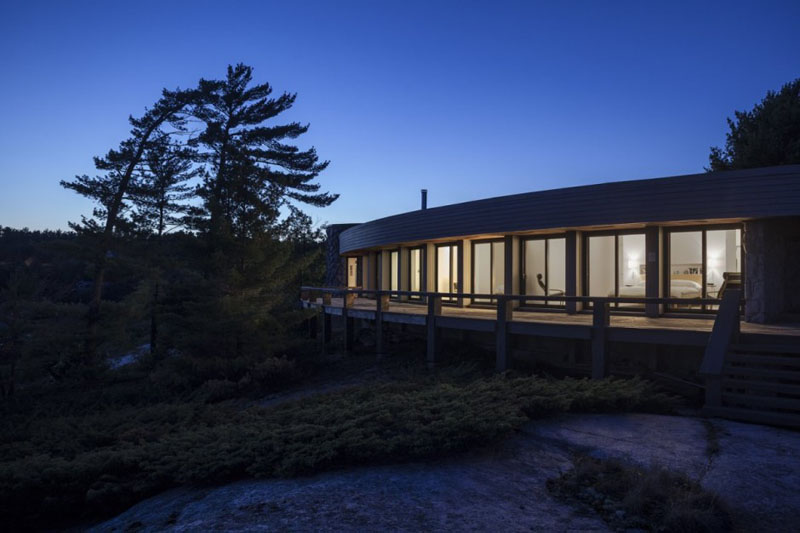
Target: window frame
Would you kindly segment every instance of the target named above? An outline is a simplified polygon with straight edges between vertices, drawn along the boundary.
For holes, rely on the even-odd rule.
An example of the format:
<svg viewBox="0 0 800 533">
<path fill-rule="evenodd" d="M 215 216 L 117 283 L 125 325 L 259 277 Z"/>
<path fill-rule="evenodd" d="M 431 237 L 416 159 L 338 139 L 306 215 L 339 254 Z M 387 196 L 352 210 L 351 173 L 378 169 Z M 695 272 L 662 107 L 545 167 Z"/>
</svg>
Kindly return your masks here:
<svg viewBox="0 0 800 533">
<path fill-rule="evenodd" d="M 425 285 L 426 277 L 425 273 L 426 267 L 426 254 L 427 248 L 424 244 L 407 248 L 408 261 L 407 262 L 408 290 L 412 292 L 411 283 L 413 278 L 412 273 L 412 265 L 411 256 L 413 251 L 419 250 L 420 254 L 420 261 L 419 284 L 420 288 L 419 292 L 427 292 L 427 288 Z M 409 295 L 408 299 L 412 301 L 422 301 L 424 296 L 417 295 Z"/>
<path fill-rule="evenodd" d="M 647 239 L 646 228 L 634 228 L 633 229 L 605 230 L 584 232 L 582 239 L 582 271 L 581 275 L 582 289 L 581 291 L 584 297 L 591 297 L 589 294 L 590 284 L 589 286 L 590 264 L 589 241 L 590 237 L 595 237 L 614 236 L 614 296 L 619 298 L 619 237 L 627 235 L 642 235 L 645 239 L 645 256 L 647 252 Z M 646 306 L 643 304 L 632 304 L 632 307 L 628 307 L 620 308 L 618 301 L 610 304 L 610 308 L 626 311 L 641 312 L 645 311 Z M 583 306 L 587 309 L 592 309 L 593 306 L 590 301 Z"/>
<path fill-rule="evenodd" d="M 471 292 L 476 294 L 475 285 L 475 246 L 479 244 L 490 244 L 490 269 L 489 273 L 490 285 L 493 278 L 495 269 L 494 260 L 494 245 L 498 243 L 505 245 L 505 238 L 501 237 L 499 238 L 490 238 L 474 240 L 470 241 L 470 258 Z M 471 297 L 470 305 L 491 305 L 497 303 L 497 297 L 492 297 L 488 299 L 482 298 L 476 299 Z M 503 270 L 503 277 L 505 277 L 505 267 Z M 504 262 L 505 260 L 505 248 L 504 250 Z M 493 294 L 491 290 L 490 288 L 490 294 Z M 505 279 L 503 284 L 505 285 Z"/>
<path fill-rule="evenodd" d="M 439 294 L 449 294 L 452 296 L 441 296 L 442 303 L 451 304 L 458 304 L 461 300 L 463 289 L 459 281 L 459 272 L 460 270 L 458 261 L 453 262 L 453 249 L 458 250 L 458 259 L 462 261 L 463 253 L 461 249 L 461 242 L 457 241 L 448 241 L 450 242 L 434 243 L 434 292 L 438 293 L 438 284 L 439 278 L 438 274 L 439 266 L 439 255 L 438 250 L 442 247 L 450 247 L 450 283 L 452 287 L 455 283 L 455 292 L 443 293 Z"/>
<path fill-rule="evenodd" d="M 519 238 L 519 280 L 520 294 L 527 296 L 526 289 L 526 261 L 525 246 L 528 241 L 545 240 L 545 256 L 544 260 L 545 270 L 544 276 L 545 280 L 545 296 L 549 290 L 549 240 L 554 239 L 564 239 L 566 244 L 567 233 L 555 233 L 548 234 L 525 236 Z M 536 303 L 527 300 L 523 302 L 525 308 L 538 307 L 545 307 L 553 309 L 562 309 L 566 307 L 566 302 L 558 303 L 547 301 Z M 567 273 L 566 262 L 566 245 L 565 248 L 565 281 Z M 532 297 L 537 295 L 529 295 Z"/>
<path fill-rule="evenodd" d="M 665 274 L 661 282 L 662 293 L 667 298 L 671 297 L 671 241 L 673 233 L 682 233 L 701 232 L 702 284 L 701 299 L 706 299 L 708 290 L 707 283 L 708 262 L 707 245 L 707 231 L 740 230 L 740 248 L 739 252 L 740 272 L 743 288 L 746 280 L 746 253 L 744 245 L 744 223 L 726 223 L 724 224 L 708 224 L 677 226 L 662 226 L 663 234 L 663 270 Z M 708 308 L 715 306 L 702 305 L 695 309 L 689 308 L 679 308 L 675 306 L 680 304 L 667 304 L 665 311 L 683 313 L 702 314 L 718 310 Z"/>
</svg>

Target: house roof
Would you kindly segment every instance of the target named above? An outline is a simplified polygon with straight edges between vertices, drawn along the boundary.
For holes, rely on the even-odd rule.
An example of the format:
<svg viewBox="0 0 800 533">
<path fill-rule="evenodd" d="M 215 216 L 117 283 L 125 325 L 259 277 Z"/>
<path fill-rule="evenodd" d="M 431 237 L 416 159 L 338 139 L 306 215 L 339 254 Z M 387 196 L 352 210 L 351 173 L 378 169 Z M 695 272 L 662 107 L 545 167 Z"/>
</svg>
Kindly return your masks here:
<svg viewBox="0 0 800 533">
<path fill-rule="evenodd" d="M 784 166 L 616 182 L 509 195 L 403 213 L 359 224 L 342 232 L 340 236 L 340 254 L 371 248 L 390 246 L 394 244 L 491 234 L 499 234 L 552 229 L 577 229 L 608 225 L 641 224 L 692 221 L 733 220 L 800 215 L 800 165 Z"/>
</svg>

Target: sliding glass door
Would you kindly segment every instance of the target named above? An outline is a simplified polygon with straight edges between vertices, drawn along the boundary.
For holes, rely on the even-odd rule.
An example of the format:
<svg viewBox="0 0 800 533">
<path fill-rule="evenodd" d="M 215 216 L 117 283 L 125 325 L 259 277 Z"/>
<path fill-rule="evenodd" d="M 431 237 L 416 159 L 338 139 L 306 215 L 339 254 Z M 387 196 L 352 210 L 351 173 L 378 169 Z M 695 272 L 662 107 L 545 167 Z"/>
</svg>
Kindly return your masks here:
<svg viewBox="0 0 800 533">
<path fill-rule="evenodd" d="M 443 296 L 442 300 L 450 302 L 455 301 L 458 290 L 458 268 L 459 254 L 458 245 L 454 243 L 436 245 L 436 292 L 451 295 L 449 296 Z"/>
<path fill-rule="evenodd" d="M 505 246 L 503 240 L 487 240 L 485 241 L 473 241 L 472 246 L 472 292 L 479 294 L 503 294 L 505 289 Z M 473 298 L 473 303 L 491 303 L 494 298 Z"/>
<path fill-rule="evenodd" d="M 400 286 L 399 271 L 399 259 L 400 255 L 399 250 L 393 250 L 389 252 L 389 290 L 394 291 L 398 291 Z M 392 293 L 391 298 L 398 298 L 398 295 Z"/>
<path fill-rule="evenodd" d="M 424 292 L 423 275 L 424 253 L 423 248 L 413 248 L 409 250 L 409 290 L 413 292 Z M 418 300 L 422 298 L 421 296 L 415 296 L 413 295 L 408 298 L 414 300 Z"/>
<path fill-rule="evenodd" d="M 642 298 L 646 296 L 646 270 L 645 237 L 644 233 L 628 232 L 619 232 L 615 233 L 589 234 L 585 241 L 585 295 L 599 297 L 619 297 Z M 613 304 L 621 308 L 642 308 L 642 304 L 624 304 Z"/>
<path fill-rule="evenodd" d="M 521 267 L 520 272 L 522 293 L 526 295 L 551 296 L 561 296 L 565 294 L 566 278 L 566 239 L 562 237 L 533 237 L 521 241 Z M 526 305 L 564 306 L 564 301 L 542 301 L 530 300 L 525 302 Z"/>
<path fill-rule="evenodd" d="M 670 229 L 667 233 L 668 266 L 666 280 L 665 293 L 672 298 L 686 299 L 688 302 L 669 306 L 674 310 L 704 310 L 703 306 L 690 301 L 703 298 L 714 299 L 721 298 L 725 290 L 734 287 L 741 287 L 742 277 L 741 228 L 737 227 L 717 227 L 715 228 L 680 228 Z M 710 306 L 712 310 L 718 306 Z"/>
<path fill-rule="evenodd" d="M 358 266 L 359 258 L 355 257 L 347 257 L 347 288 L 354 288 L 358 286 Z"/>
</svg>

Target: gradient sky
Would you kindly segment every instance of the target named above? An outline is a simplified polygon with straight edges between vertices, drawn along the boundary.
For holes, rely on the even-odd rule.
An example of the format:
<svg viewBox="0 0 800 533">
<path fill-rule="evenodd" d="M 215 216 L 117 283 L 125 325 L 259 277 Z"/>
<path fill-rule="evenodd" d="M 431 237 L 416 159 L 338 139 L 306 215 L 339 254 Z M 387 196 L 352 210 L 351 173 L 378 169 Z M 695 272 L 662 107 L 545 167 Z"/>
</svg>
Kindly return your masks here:
<svg viewBox="0 0 800 533">
<path fill-rule="evenodd" d="M 736 109 L 749 109 L 767 93 L 800 75 L 800 2 L 656 2 L 318 2 L 168 1 L 46 2 L 1 0 L 0 19 L 0 226 L 57 229 L 91 211 L 91 204 L 57 185 L 60 179 L 93 172 L 92 156 L 104 153 L 128 135 L 127 115 L 137 115 L 156 100 L 162 87 L 193 87 L 199 77 L 222 77 L 229 62 L 253 65 L 256 79 L 299 95 L 287 119 L 311 123 L 311 131 L 298 141 L 303 148 L 312 145 L 332 164 L 321 177 L 324 188 L 342 195 L 330 208 L 309 210 L 317 222 L 361 222 L 419 207 L 419 188 L 428 188 L 430 206 L 505 194 L 600 182 L 702 172 L 711 146 L 724 143 L 725 120 Z"/>
</svg>

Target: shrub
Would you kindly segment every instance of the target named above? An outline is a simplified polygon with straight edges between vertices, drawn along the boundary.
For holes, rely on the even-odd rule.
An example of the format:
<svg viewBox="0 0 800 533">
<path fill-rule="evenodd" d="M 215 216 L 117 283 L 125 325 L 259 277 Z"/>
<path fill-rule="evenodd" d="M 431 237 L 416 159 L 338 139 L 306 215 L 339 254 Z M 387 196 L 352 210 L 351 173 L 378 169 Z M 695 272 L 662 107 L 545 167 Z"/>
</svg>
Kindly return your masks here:
<svg viewBox="0 0 800 533">
<path fill-rule="evenodd" d="M 85 414 L 41 413 L 35 418 L 16 418 L 16 430 L 0 438 L 0 512 L 11 524 L 38 527 L 65 525 L 71 520 L 108 515 L 158 491 L 184 483 L 215 483 L 247 476 L 264 477 L 293 475 L 346 466 L 415 460 L 446 455 L 500 439 L 531 418 L 573 410 L 612 410 L 669 409 L 670 399 L 654 391 L 651 385 L 641 380 L 572 380 L 550 381 L 539 378 L 498 376 L 464 383 L 440 382 L 430 379 L 357 387 L 274 406 L 245 408 L 232 402 L 209 405 L 202 402 L 166 403 L 139 406 L 101 405 Z M 223 397 L 239 384 L 218 379 L 205 385 L 209 397 Z M 283 361 L 264 367 L 265 379 L 292 370 Z"/>
<path fill-rule="evenodd" d="M 702 488 L 699 483 L 680 473 L 671 472 L 661 468 L 649 468 L 625 464 L 618 460 L 608 459 L 601 460 L 586 456 L 578 456 L 571 470 L 548 482 L 548 489 L 563 499 L 576 500 L 590 506 L 616 529 L 642 528 L 654 531 L 710 532 L 731 530 L 732 522 L 728 509 L 715 495 Z"/>
</svg>

